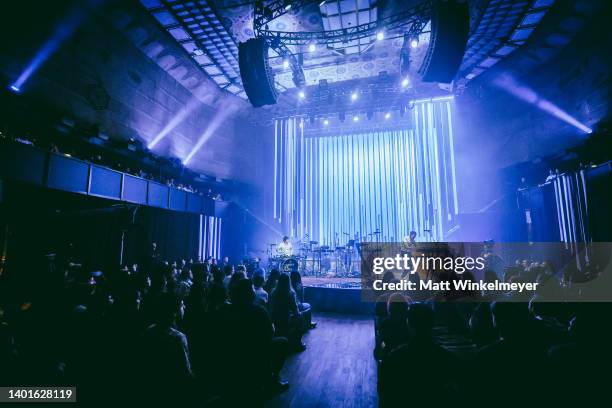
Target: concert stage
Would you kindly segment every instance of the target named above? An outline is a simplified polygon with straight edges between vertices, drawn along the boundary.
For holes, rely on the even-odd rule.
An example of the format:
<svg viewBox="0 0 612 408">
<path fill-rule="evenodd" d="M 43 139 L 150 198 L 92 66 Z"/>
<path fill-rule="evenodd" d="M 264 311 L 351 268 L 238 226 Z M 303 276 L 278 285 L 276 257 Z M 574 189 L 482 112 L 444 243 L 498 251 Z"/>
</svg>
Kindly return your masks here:
<svg viewBox="0 0 612 408">
<path fill-rule="evenodd" d="M 303 277 L 302 281 L 305 288 L 305 301 L 310 303 L 315 312 L 322 312 L 352 314 L 373 314 L 374 308 L 374 303 L 361 301 L 360 278 L 331 278 Z"/>
</svg>

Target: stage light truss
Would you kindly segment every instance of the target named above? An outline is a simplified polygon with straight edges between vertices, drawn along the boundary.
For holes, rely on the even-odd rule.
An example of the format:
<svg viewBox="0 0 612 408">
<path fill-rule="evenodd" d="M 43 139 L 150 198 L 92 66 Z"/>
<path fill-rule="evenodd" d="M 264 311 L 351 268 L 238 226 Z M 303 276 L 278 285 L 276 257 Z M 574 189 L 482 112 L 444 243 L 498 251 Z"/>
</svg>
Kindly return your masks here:
<svg viewBox="0 0 612 408">
<path fill-rule="evenodd" d="M 290 67 L 292 71 L 292 78 L 293 82 L 296 87 L 300 87 L 304 86 L 306 82 L 305 77 L 303 69 L 300 63 L 296 57 L 287 46 L 281 43 L 276 45 L 273 49 L 278 53 L 281 58 L 286 59 L 289 63 Z"/>
<path fill-rule="evenodd" d="M 266 1 L 260 0 L 256 0 L 254 7 L 255 10 L 253 26 L 255 33 L 256 33 L 263 27 L 270 22 L 289 12 L 289 11 L 298 9 L 306 5 L 317 2 L 317 0 L 298 0 L 294 1 L 282 0 Z M 290 3 L 290 8 L 286 7 Z"/>
<path fill-rule="evenodd" d="M 262 124 L 269 124 L 272 119 L 291 117 L 318 118 L 324 118 L 336 116 L 343 114 L 349 117 L 356 114 L 363 115 L 380 112 L 397 112 L 410 110 L 415 101 L 421 101 L 436 100 L 453 97 L 452 95 L 441 91 L 437 93 L 431 93 L 431 97 L 427 97 L 422 94 L 418 94 L 404 88 L 398 78 L 394 76 L 382 75 L 367 83 L 354 81 L 349 81 L 323 86 L 313 86 L 308 88 L 308 96 L 304 99 L 298 98 L 297 90 L 288 91 L 284 96 L 287 102 L 278 107 L 273 107 L 267 112 L 260 112 L 254 122 Z M 358 99 L 354 102 L 350 95 L 358 89 Z"/>
<path fill-rule="evenodd" d="M 274 31 L 268 29 L 268 23 L 283 15 L 289 11 L 297 9 L 311 3 L 319 3 L 319 1 L 308 0 L 294 1 L 277 0 L 269 2 L 260 0 L 255 2 L 254 24 L 254 32 L 256 37 L 265 38 L 271 48 L 281 57 L 288 60 L 292 71 L 293 82 L 297 88 L 305 85 L 305 76 L 302 66 L 288 46 L 301 46 L 315 44 L 330 46 L 337 44 L 347 44 L 353 41 L 373 36 L 381 29 L 385 31 L 386 38 L 392 38 L 405 35 L 402 28 L 409 25 L 408 32 L 411 39 L 419 35 L 431 17 L 432 4 L 430 0 L 424 1 L 405 11 L 382 19 L 352 27 L 332 30 L 313 32 L 302 32 Z M 290 8 L 286 7 L 291 4 Z"/>
<path fill-rule="evenodd" d="M 262 10 L 266 7 L 256 7 L 255 21 L 260 21 L 254 27 L 255 37 L 266 38 L 272 48 L 281 44 L 301 46 L 311 44 L 328 45 L 344 43 L 375 35 L 377 31 L 384 29 L 386 37 L 390 38 L 395 34 L 400 36 L 404 34 L 401 30 L 404 26 L 417 24 L 422 29 L 431 18 L 432 5 L 430 0 L 420 3 L 405 11 L 376 21 L 347 28 L 326 31 L 304 32 L 295 32 L 267 30 L 266 24 L 284 13 L 272 12 L 269 18 L 257 15 L 258 10 Z M 303 1 L 293 5 L 292 10 L 311 1 Z M 285 3 L 281 1 L 275 1 L 271 3 Z"/>
</svg>

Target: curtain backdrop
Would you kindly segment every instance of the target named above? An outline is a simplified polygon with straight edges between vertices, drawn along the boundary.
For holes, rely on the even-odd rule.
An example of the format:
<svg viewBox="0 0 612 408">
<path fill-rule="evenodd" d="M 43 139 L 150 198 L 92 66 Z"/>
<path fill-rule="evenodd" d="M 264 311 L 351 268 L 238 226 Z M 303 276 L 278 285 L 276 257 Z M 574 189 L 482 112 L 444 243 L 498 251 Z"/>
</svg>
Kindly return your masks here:
<svg viewBox="0 0 612 408">
<path fill-rule="evenodd" d="M 452 100 L 416 103 L 407 114 L 412 115 L 411 125 L 403 129 L 381 130 L 364 133 L 322 136 L 305 135 L 303 118 L 293 118 L 275 121 L 274 217 L 288 235 L 300 238 L 308 237 L 324 245 L 335 245 L 357 235 L 368 240 L 375 240 L 373 232 L 380 231 L 380 241 L 399 241 L 412 230 L 417 231 L 420 240 L 442 240 L 455 223 L 455 218 L 458 214 L 453 146 L 452 115 Z"/>
</svg>

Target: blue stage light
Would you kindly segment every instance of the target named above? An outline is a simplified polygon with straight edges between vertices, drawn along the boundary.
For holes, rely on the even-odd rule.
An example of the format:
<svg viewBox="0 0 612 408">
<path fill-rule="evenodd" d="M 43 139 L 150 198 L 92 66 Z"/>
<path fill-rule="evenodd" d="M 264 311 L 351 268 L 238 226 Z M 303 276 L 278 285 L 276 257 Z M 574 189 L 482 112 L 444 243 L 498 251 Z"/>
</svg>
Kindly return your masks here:
<svg viewBox="0 0 612 408">
<path fill-rule="evenodd" d="M 55 26 L 54 30 L 50 36 L 41 46 L 23 70 L 13 85 L 18 89 L 10 88 L 15 92 L 19 92 L 19 90 L 31 77 L 60 47 L 64 42 L 70 38 L 77 29 L 88 17 L 91 8 L 97 7 L 102 2 L 99 0 L 88 0 L 87 2 L 77 3 L 63 19 Z"/>
<path fill-rule="evenodd" d="M 493 82 L 496 86 L 517 98 L 536 107 L 541 110 L 571 125 L 585 133 L 590 134 L 593 130 L 585 125 L 555 104 L 541 96 L 537 92 L 508 73 L 505 73 L 498 76 Z"/>
<path fill-rule="evenodd" d="M 20 92 L 20 88 L 19 87 L 15 85 L 12 85 L 8 88 L 12 91 L 16 93 L 19 93 Z"/>
</svg>

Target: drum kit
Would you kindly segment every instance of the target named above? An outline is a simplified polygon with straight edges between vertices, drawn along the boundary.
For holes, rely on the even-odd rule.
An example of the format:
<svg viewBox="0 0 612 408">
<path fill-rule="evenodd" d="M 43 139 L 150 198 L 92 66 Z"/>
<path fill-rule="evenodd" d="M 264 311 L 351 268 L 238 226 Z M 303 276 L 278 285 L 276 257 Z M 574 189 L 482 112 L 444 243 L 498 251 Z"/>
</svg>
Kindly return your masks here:
<svg viewBox="0 0 612 408">
<path fill-rule="evenodd" d="M 281 255 L 276 249 L 277 244 L 272 243 L 268 244 L 268 270 L 277 269 L 282 272 L 298 271 L 304 276 L 327 277 L 359 277 L 361 259 L 360 242 L 377 242 L 382 231 L 378 230 L 360 237 L 356 233 L 351 239 L 351 235 L 345 232 L 347 239 L 345 245 L 341 245 L 337 233 L 334 246 L 322 245 L 316 240 L 310 240 L 307 233 L 303 239 L 299 239 L 292 243 L 294 248 L 298 248 L 295 255 Z"/>
</svg>

